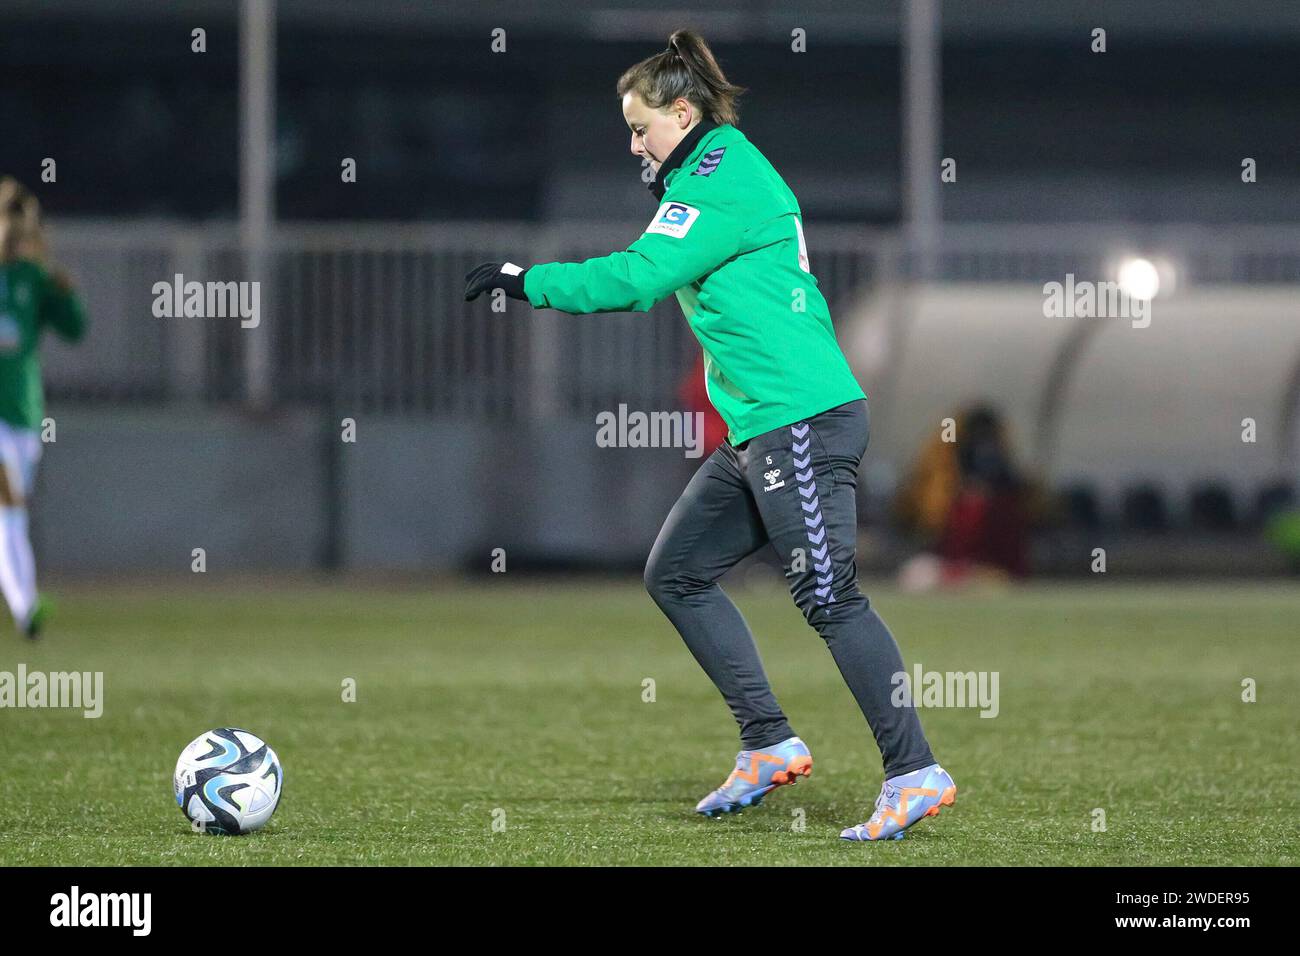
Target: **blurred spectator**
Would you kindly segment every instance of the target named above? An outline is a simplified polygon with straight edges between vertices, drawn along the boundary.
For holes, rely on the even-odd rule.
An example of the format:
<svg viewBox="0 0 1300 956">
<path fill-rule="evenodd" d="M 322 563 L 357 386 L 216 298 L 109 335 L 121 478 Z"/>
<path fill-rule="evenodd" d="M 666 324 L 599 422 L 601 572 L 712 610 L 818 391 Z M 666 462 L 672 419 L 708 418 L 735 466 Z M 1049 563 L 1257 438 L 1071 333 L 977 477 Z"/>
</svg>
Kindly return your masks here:
<svg viewBox="0 0 1300 956">
<path fill-rule="evenodd" d="M 898 496 L 896 511 L 905 526 L 927 537 L 930 550 L 906 562 L 900 572 L 900 583 L 909 590 L 959 584 L 974 578 L 1024 577 L 1028 572 L 1029 495 L 1027 485 L 1017 468 L 1004 425 L 996 411 L 980 405 L 963 413 L 957 423 L 956 442 L 945 442 L 939 434 L 924 448 Z"/>
<path fill-rule="evenodd" d="M 903 483 L 895 502 L 895 511 L 900 523 L 905 529 L 918 533 L 928 542 L 933 542 L 942 535 L 960 486 L 960 472 L 954 443 L 944 441 L 937 433 L 924 447 L 910 473 Z"/>
</svg>

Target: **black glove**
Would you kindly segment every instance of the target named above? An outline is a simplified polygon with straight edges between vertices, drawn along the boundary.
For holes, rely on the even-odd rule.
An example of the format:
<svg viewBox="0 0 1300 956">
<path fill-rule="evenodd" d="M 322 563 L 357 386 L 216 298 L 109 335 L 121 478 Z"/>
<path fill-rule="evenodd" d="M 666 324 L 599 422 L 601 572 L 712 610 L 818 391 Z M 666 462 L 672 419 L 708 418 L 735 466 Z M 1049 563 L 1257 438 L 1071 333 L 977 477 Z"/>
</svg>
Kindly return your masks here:
<svg viewBox="0 0 1300 956">
<path fill-rule="evenodd" d="M 513 299 L 527 300 L 524 288 L 524 276 L 527 270 L 509 262 L 504 263 L 484 263 L 477 266 L 466 275 L 465 301 L 472 301 L 485 291 L 498 288 L 503 289 L 506 295 Z"/>
</svg>

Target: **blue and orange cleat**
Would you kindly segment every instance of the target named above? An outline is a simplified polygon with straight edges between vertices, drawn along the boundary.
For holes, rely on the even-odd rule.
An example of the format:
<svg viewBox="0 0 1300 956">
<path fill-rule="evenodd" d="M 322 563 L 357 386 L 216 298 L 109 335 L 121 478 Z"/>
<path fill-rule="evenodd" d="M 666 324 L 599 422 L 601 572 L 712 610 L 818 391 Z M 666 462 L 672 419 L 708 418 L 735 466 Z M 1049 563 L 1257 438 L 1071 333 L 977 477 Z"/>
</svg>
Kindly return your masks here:
<svg viewBox="0 0 1300 956">
<path fill-rule="evenodd" d="M 711 793 L 697 804 L 696 812 L 711 818 L 758 805 L 767 793 L 779 786 L 796 783 L 798 778 L 811 776 L 812 760 L 809 749 L 799 737 L 794 736 L 763 750 L 743 750 L 738 754 L 735 767 L 722 786 Z"/>
<path fill-rule="evenodd" d="M 877 841 L 889 839 L 902 839 L 906 830 L 924 817 L 937 816 L 941 806 L 955 805 L 956 787 L 950 774 L 936 763 L 927 767 L 887 779 L 884 783 L 875 803 L 875 812 L 867 822 L 844 830 L 839 834 L 842 839 L 854 841 Z"/>
</svg>

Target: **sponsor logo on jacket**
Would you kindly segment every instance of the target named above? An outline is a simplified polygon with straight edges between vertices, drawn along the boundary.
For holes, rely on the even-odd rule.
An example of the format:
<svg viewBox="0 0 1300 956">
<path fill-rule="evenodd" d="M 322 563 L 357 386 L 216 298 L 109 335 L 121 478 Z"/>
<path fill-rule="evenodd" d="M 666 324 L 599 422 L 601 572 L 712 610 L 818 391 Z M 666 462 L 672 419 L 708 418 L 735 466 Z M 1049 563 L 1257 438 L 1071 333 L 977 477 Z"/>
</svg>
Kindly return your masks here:
<svg viewBox="0 0 1300 956">
<path fill-rule="evenodd" d="M 665 202 L 660 206 L 645 234 L 660 234 L 676 238 L 684 238 L 700 214 L 700 209 L 678 202 Z"/>
</svg>

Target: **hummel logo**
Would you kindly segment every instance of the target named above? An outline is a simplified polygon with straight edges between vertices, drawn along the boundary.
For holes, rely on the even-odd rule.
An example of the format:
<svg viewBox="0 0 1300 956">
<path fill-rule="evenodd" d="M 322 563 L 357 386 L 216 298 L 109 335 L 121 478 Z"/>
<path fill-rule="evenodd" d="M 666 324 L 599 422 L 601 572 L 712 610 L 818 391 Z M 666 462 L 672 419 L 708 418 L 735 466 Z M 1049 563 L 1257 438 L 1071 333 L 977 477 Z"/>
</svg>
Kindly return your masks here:
<svg viewBox="0 0 1300 956">
<path fill-rule="evenodd" d="M 781 475 L 781 469 L 777 468 L 764 472 L 763 476 L 768 483 L 762 490 L 767 492 L 784 486 L 784 481 L 777 482 L 777 478 Z"/>
</svg>

